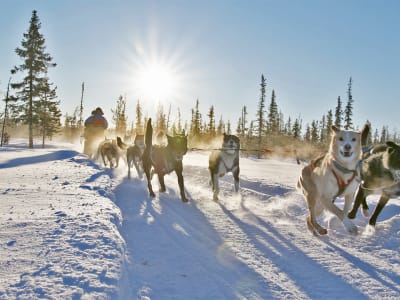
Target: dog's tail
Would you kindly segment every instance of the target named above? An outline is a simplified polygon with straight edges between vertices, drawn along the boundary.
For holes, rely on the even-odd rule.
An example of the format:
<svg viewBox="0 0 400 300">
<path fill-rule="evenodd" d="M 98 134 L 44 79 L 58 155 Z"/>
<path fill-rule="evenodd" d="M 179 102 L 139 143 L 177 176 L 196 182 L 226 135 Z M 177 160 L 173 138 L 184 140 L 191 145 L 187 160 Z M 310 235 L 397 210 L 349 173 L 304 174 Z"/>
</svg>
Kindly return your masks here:
<svg viewBox="0 0 400 300">
<path fill-rule="evenodd" d="M 118 135 L 117 138 L 117 144 L 120 149 L 124 150 L 128 148 L 128 145 L 124 143 L 120 137 Z"/>
<path fill-rule="evenodd" d="M 146 126 L 145 135 L 145 144 L 147 149 L 151 149 L 152 145 L 152 140 L 153 130 L 151 122 L 151 118 L 149 118 Z"/>
<path fill-rule="evenodd" d="M 370 125 L 367 123 L 366 123 L 363 128 L 361 132 L 361 145 L 363 146 L 367 146 L 368 140 L 368 136 L 370 132 Z"/>
</svg>

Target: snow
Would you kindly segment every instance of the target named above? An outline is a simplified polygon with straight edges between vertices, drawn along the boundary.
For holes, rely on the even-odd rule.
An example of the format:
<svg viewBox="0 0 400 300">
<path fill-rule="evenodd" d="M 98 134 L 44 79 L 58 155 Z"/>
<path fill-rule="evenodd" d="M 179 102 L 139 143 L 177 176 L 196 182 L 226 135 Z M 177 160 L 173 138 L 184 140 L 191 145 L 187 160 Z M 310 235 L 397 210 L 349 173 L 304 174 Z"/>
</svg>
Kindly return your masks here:
<svg viewBox="0 0 400 300">
<path fill-rule="evenodd" d="M 220 202 L 212 201 L 207 164 L 209 154 L 202 152 L 189 152 L 184 159 L 185 188 L 189 199 L 188 205 L 180 200 L 176 176 L 172 174 L 166 177 L 167 193 L 157 193 L 154 199 L 148 196 L 146 182 L 135 177 L 127 180 L 127 169 L 123 162 L 115 171 L 105 168 L 80 153 L 81 145 L 52 142 L 46 149 L 28 149 L 25 140 L 11 140 L 11 144 L 0 149 L 0 299 L 292 299 L 400 299 L 400 199 L 391 199 L 380 215 L 375 229 L 368 226 L 368 220 L 358 213 L 355 223 L 360 231 L 357 236 L 348 234 L 341 223 L 329 213 L 320 218 L 320 222 L 328 227 L 328 236 L 315 237 L 306 229 L 305 218 L 307 212 L 304 198 L 294 189 L 301 167 L 294 160 L 241 158 L 241 187 L 239 195 L 234 193 L 232 176 L 228 175 L 220 179 Z M 368 197 L 371 210 L 375 207 L 379 196 Z M 154 187 L 158 186 L 156 175 L 153 180 Z M 338 199 L 336 204 L 343 205 L 342 199 Z"/>
</svg>

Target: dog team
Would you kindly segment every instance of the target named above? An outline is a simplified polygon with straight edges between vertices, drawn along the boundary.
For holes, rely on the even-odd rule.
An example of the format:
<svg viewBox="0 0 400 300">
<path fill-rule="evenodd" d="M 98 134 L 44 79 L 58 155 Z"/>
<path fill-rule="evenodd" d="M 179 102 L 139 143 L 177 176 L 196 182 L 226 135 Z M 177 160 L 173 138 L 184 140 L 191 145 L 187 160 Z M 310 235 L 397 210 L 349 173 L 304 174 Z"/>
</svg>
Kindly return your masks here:
<svg viewBox="0 0 400 300">
<path fill-rule="evenodd" d="M 393 142 L 371 146 L 366 145 L 370 129 L 367 123 L 361 131 L 347 130 L 341 130 L 334 126 L 331 127 L 331 139 L 328 151 L 323 155 L 314 159 L 302 169 L 297 184 L 297 188 L 304 196 L 307 205 L 308 213 L 306 220 L 307 227 L 315 235 L 327 235 L 327 229 L 320 225 L 317 219 L 325 209 L 339 218 L 349 233 L 357 234 L 357 227 L 350 219 L 354 219 L 360 206 L 365 217 L 369 217 L 368 206 L 365 198 L 372 194 L 380 194 L 380 198 L 376 207 L 369 220 L 369 224 L 374 226 L 379 215 L 389 199 L 400 196 L 400 145 Z M 185 193 L 182 160 L 187 151 L 187 136 L 184 132 L 173 136 L 167 135 L 167 145 L 152 145 L 153 130 L 150 118 L 146 125 L 145 135 L 136 135 L 132 145 L 128 145 L 119 137 L 115 140 L 106 139 L 99 143 L 95 158 L 101 157 L 105 166 L 109 163 L 111 168 L 118 167 L 119 159 L 125 155 L 128 168 L 128 178 L 131 178 L 131 169 L 134 165 L 139 178 L 145 175 L 150 196 L 155 197 L 151 182 L 153 175 L 157 174 L 160 186 L 160 192 L 166 192 L 164 176 L 174 171 L 177 176 L 181 199 L 184 203 L 188 201 Z M 219 178 L 231 171 L 234 181 L 234 191 L 239 192 L 239 161 L 240 141 L 237 136 L 224 133 L 220 149 L 212 151 L 209 157 L 209 169 L 214 202 L 218 200 L 219 188 Z M 343 208 L 338 207 L 334 202 L 337 197 L 345 198 Z"/>
</svg>

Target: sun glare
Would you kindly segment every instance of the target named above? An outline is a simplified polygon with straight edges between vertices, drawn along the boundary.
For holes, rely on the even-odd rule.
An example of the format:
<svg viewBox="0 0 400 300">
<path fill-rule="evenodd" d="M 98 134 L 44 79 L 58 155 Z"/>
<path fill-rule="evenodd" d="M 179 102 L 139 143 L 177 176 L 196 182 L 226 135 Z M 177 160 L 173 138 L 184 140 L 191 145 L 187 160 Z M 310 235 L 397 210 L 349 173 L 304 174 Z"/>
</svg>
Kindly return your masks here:
<svg viewBox="0 0 400 300">
<path fill-rule="evenodd" d="M 137 89 L 143 100 L 155 101 L 160 102 L 171 101 L 171 98 L 175 97 L 178 91 L 178 80 L 177 76 L 172 68 L 166 64 L 158 62 L 153 62 L 148 64 L 143 65 L 138 72 L 135 80 Z"/>
</svg>

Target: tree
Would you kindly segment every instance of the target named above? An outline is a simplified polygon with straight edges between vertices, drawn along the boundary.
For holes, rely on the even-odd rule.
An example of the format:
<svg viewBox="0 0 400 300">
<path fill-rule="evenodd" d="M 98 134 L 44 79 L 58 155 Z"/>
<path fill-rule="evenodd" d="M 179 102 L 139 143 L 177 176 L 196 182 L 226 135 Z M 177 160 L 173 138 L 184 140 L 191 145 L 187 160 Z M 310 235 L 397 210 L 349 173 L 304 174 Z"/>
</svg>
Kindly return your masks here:
<svg viewBox="0 0 400 300">
<path fill-rule="evenodd" d="M 217 128 L 217 135 L 222 135 L 225 131 L 225 126 L 222 115 L 221 115 Z"/>
<path fill-rule="evenodd" d="M 340 129 L 342 125 L 343 116 L 342 105 L 342 104 L 340 96 L 338 96 L 336 109 L 335 110 L 335 123 L 334 121 L 335 126 L 339 128 Z"/>
<path fill-rule="evenodd" d="M 35 123 L 39 124 L 42 136 L 42 148 L 46 147 L 45 146 L 45 140 L 47 136 L 51 139 L 54 134 L 60 131 L 61 124 L 60 120 L 61 114 L 59 107 L 58 107 L 60 103 L 57 99 L 56 91 L 57 87 L 52 88 L 52 84 L 48 82 L 48 78 L 47 77 L 42 88 L 43 94 L 39 101 L 34 102 L 34 109 L 37 113 L 36 115 L 38 119 Z"/>
<path fill-rule="evenodd" d="M 256 119 L 257 125 L 257 131 L 259 146 L 261 145 L 262 141 L 262 136 L 264 132 L 265 120 L 265 99 L 266 85 L 266 81 L 263 74 L 261 76 L 261 80 L 260 87 L 261 85 L 260 91 L 261 93 L 258 105 L 257 114 L 257 121 Z"/>
<path fill-rule="evenodd" d="M 352 78 L 350 77 L 348 85 L 347 96 L 348 96 L 348 100 L 345 108 L 344 115 L 344 120 L 345 124 L 344 127 L 346 130 L 353 129 L 352 117 L 353 113 L 353 103 L 354 101 L 352 95 Z"/>
<path fill-rule="evenodd" d="M 318 122 L 314 120 L 313 120 L 311 124 L 310 132 L 310 136 L 311 142 L 315 144 L 318 143 L 319 139 L 318 126 Z"/>
<path fill-rule="evenodd" d="M 178 120 L 177 129 L 178 133 L 181 133 L 183 129 L 182 126 L 182 121 L 180 109 L 178 107 Z"/>
<path fill-rule="evenodd" d="M 142 123 L 143 117 L 142 107 L 141 107 L 139 99 L 138 99 L 136 107 L 136 134 L 144 134 L 144 128 L 143 124 L 145 123 Z"/>
<path fill-rule="evenodd" d="M 164 112 L 163 104 L 159 103 L 157 111 L 156 120 L 155 131 L 158 132 L 163 131 L 161 132 L 167 133 L 167 118 Z"/>
<path fill-rule="evenodd" d="M 301 135 L 301 120 L 300 122 L 299 118 L 296 118 L 295 122 L 294 122 L 292 131 L 293 135 L 294 138 L 296 139 L 300 139 Z"/>
<path fill-rule="evenodd" d="M 194 110 L 192 110 L 192 114 L 191 131 L 191 135 L 194 136 L 199 136 L 201 133 L 202 122 L 202 118 L 201 114 L 199 110 L 199 101 L 197 98 L 196 103 L 196 105 Z"/>
<path fill-rule="evenodd" d="M 216 132 L 215 123 L 215 117 L 214 106 L 212 105 L 209 110 L 209 113 L 207 115 L 209 118 L 208 130 L 208 134 L 212 136 L 215 136 Z"/>
<path fill-rule="evenodd" d="M 115 110 L 111 109 L 112 115 L 113 113 L 112 118 L 114 122 L 116 127 L 115 126 L 116 134 L 119 135 L 123 135 L 123 137 L 126 133 L 127 128 L 126 107 L 126 98 L 125 98 L 121 95 L 120 94 L 117 101 L 117 105 Z"/>
<path fill-rule="evenodd" d="M 52 62 L 53 58 L 46 51 L 45 40 L 43 36 L 39 31 L 41 25 L 36 10 L 33 10 L 30 25 L 27 33 L 24 33 L 20 48 L 16 48 L 15 51 L 20 58 L 24 61 L 23 64 L 14 67 L 14 71 L 26 72 L 27 73 L 21 82 L 12 84 L 12 88 L 17 90 L 18 99 L 22 102 L 18 107 L 18 111 L 22 120 L 29 126 L 29 148 L 33 148 L 33 131 L 35 123 L 35 120 L 38 120 L 37 116 L 38 111 L 34 111 L 34 102 L 39 101 L 44 92 L 43 88 L 47 79 L 44 75 L 46 75 L 49 67 L 54 67 L 57 65 Z"/>
<path fill-rule="evenodd" d="M 279 118 L 278 107 L 276 101 L 275 91 L 273 89 L 272 92 L 271 101 L 270 103 L 268 117 L 268 130 L 270 133 L 277 134 L 279 131 Z"/>
</svg>

